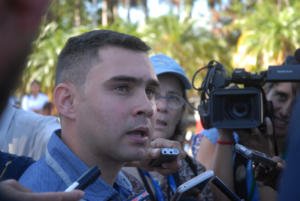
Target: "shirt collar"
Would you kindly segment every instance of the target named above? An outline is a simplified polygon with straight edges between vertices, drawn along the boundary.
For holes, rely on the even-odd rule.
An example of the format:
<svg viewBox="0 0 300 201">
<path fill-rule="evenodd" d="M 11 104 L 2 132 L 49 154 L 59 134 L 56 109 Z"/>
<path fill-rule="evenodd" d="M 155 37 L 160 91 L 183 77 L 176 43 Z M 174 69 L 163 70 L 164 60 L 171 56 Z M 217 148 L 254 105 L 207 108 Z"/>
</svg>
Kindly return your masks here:
<svg viewBox="0 0 300 201">
<path fill-rule="evenodd" d="M 57 163 L 61 168 L 68 176 L 72 182 L 74 181 L 82 174 L 88 169 L 88 166 L 73 153 L 63 142 L 60 138 L 61 129 L 55 131 L 53 135 L 52 135 L 48 144 L 47 150 L 49 154 Z M 95 182 L 88 187 L 90 194 L 95 196 L 99 195 L 99 190 L 101 189 L 101 193 L 102 198 L 108 197 L 106 198 L 109 199 L 113 197 L 117 197 L 121 196 L 123 200 L 123 198 L 129 196 L 132 191 L 132 186 L 126 176 L 121 172 L 119 172 L 114 186 L 117 186 L 117 188 L 113 188 L 105 182 L 100 178 L 95 181 Z"/>
</svg>

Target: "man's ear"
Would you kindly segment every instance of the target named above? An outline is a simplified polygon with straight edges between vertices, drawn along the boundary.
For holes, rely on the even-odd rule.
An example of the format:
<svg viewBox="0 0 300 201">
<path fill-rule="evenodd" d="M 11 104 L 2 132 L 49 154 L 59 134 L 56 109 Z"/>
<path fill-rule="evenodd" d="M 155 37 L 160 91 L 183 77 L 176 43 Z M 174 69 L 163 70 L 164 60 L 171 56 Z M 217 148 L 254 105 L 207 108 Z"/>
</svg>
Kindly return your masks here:
<svg viewBox="0 0 300 201">
<path fill-rule="evenodd" d="M 76 116 L 76 100 L 77 92 L 75 86 L 71 84 L 67 83 L 61 83 L 55 88 L 54 95 L 54 102 L 59 114 L 67 118 L 72 119 L 74 120 Z"/>
</svg>

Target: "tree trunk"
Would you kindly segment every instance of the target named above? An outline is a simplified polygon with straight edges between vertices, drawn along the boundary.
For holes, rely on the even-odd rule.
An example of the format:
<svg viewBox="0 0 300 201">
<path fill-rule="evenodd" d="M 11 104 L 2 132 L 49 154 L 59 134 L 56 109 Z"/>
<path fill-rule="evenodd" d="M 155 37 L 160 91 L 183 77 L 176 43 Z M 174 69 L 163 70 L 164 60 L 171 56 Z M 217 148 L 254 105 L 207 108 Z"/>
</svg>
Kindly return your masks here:
<svg viewBox="0 0 300 201">
<path fill-rule="evenodd" d="M 98 24 L 97 16 L 98 14 L 96 13 L 98 13 L 96 9 L 97 8 L 98 0 L 92 0 L 92 6 L 93 6 L 95 10 L 93 11 L 92 18 L 92 23 L 95 28 Z"/>
<path fill-rule="evenodd" d="M 107 26 L 108 24 L 108 0 L 103 0 L 102 3 L 102 26 Z"/>
<path fill-rule="evenodd" d="M 185 5 L 186 9 L 185 9 L 187 14 L 187 18 L 191 18 L 192 17 L 192 13 L 195 1 L 193 0 L 186 2 Z"/>
<path fill-rule="evenodd" d="M 143 0 L 142 3 L 143 9 L 145 16 L 146 23 L 149 19 L 149 13 L 148 6 L 147 2 L 149 2 L 147 0 Z"/>
<path fill-rule="evenodd" d="M 118 17 L 118 1 L 117 0 L 113 0 L 112 11 L 112 21 L 115 21 Z"/>
<path fill-rule="evenodd" d="M 127 10 L 127 22 L 130 22 L 130 0 L 125 0 L 124 3 L 124 5 Z"/>
<path fill-rule="evenodd" d="M 75 9 L 74 13 L 75 11 L 74 16 L 75 26 L 77 27 L 81 25 L 81 15 L 80 17 L 81 4 L 80 0 L 75 0 Z"/>
</svg>

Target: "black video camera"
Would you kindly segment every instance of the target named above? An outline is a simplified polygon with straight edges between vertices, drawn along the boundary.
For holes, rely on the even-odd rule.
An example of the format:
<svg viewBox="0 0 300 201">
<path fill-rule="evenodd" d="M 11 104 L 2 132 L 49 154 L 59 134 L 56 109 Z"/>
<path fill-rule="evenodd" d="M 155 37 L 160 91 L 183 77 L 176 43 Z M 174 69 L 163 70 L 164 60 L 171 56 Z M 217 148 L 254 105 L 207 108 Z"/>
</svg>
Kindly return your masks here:
<svg viewBox="0 0 300 201">
<path fill-rule="evenodd" d="M 260 126 L 264 123 L 264 119 L 271 107 L 271 103 L 267 101 L 262 86 L 267 82 L 291 82 L 300 81 L 300 65 L 270 66 L 267 71 L 263 71 L 258 74 L 247 72 L 243 69 L 235 69 L 232 74 L 231 77 L 226 75 L 226 70 L 222 64 L 213 60 L 208 63 L 208 65 L 202 68 L 195 73 L 192 80 L 193 86 L 196 75 L 203 69 L 207 68 L 208 70 L 200 88 L 194 88 L 200 92 L 200 102 L 198 109 L 203 127 L 207 129 L 212 127 L 219 128 L 238 129 L 255 128 Z M 245 88 L 225 88 L 231 84 L 236 84 L 243 85 Z"/>
</svg>

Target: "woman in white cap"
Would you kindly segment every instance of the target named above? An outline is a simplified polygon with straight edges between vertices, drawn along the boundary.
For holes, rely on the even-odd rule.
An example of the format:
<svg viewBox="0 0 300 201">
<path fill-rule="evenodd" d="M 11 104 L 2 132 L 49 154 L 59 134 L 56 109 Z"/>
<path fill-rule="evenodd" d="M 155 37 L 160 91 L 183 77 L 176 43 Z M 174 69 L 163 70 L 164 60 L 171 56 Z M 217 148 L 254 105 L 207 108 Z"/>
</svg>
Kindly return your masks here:
<svg viewBox="0 0 300 201">
<path fill-rule="evenodd" d="M 175 140 L 182 142 L 185 136 L 186 129 L 184 120 L 186 97 L 186 90 L 191 89 L 191 85 L 190 82 L 181 66 L 173 59 L 163 54 L 159 54 L 151 57 L 150 59 L 160 83 L 161 89 L 159 95 L 156 96 L 156 102 L 157 110 L 155 118 L 155 127 L 153 135 L 153 139 L 160 138 Z M 179 185 L 205 171 L 205 168 L 198 162 L 187 155 L 183 162 L 181 169 L 175 174 L 164 176 L 155 171 L 149 172 L 139 169 L 138 170 L 140 179 L 142 180 L 146 189 L 150 195 L 151 200 L 164 201 L 169 201 L 176 189 Z M 213 200 L 213 197 L 209 187 L 207 187 L 201 192 L 197 190 L 192 191 L 184 196 L 181 200 Z M 136 177 L 138 175 L 134 173 Z"/>
</svg>

